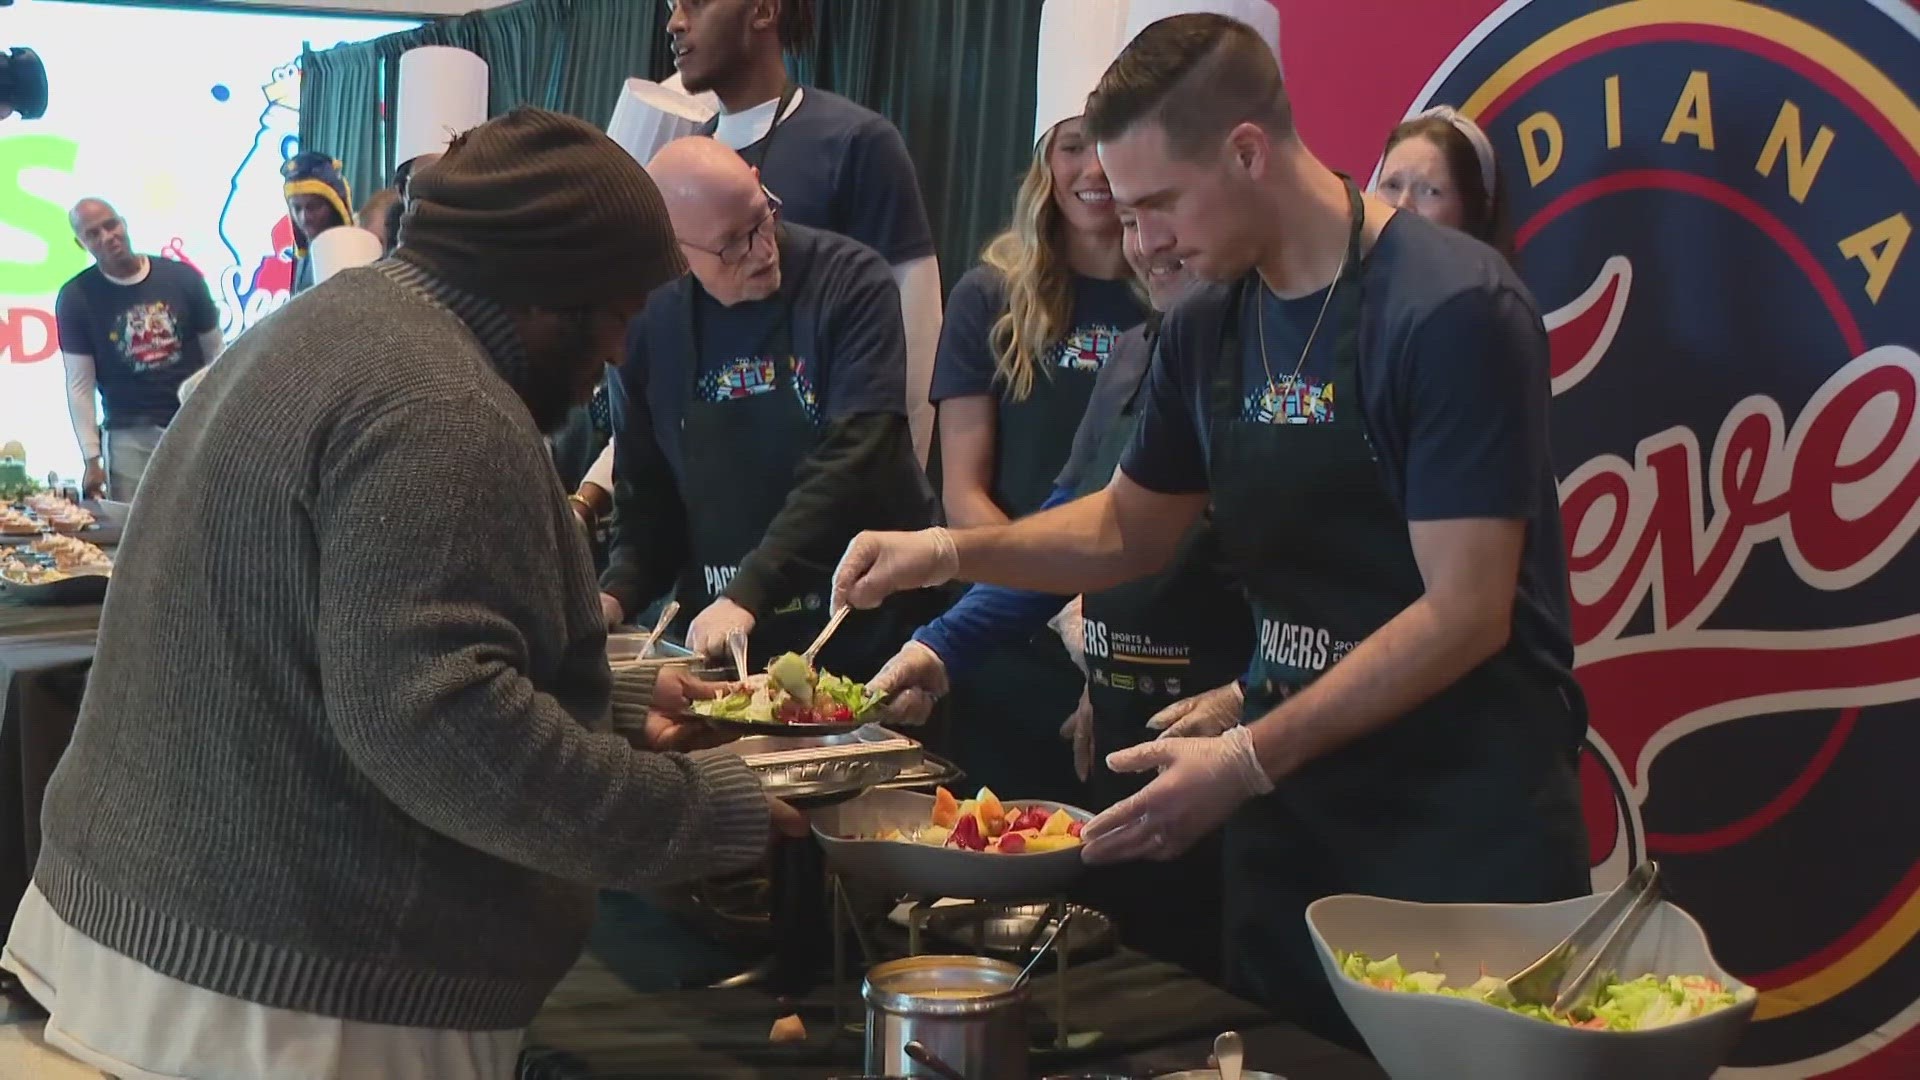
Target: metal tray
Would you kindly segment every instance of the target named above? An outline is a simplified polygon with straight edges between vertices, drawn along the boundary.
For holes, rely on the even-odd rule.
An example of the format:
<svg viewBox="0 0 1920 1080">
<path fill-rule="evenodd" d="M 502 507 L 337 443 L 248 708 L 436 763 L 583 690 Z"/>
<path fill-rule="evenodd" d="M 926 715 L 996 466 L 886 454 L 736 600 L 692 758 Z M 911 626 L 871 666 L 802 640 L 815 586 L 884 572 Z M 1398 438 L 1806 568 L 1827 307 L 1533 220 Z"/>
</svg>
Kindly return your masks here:
<svg viewBox="0 0 1920 1080">
<path fill-rule="evenodd" d="M 95 523 L 77 531 L 54 530 L 49 526 L 45 531 L 74 537 L 99 546 L 110 546 L 118 543 L 124 531 L 124 524 L 130 504 L 99 500 L 80 500 L 78 505 L 94 515 Z M 0 534 L 0 544 L 26 544 L 38 539 L 42 533 L 13 534 Z M 24 499 L 5 504 L 17 506 L 37 520 L 41 520 L 37 513 L 25 507 Z"/>
<path fill-rule="evenodd" d="M 917 765 L 903 771 L 892 780 L 881 786 L 890 789 L 917 790 L 930 790 L 940 786 L 956 787 L 965 781 L 966 774 L 957 765 L 931 752 L 924 752 L 922 761 Z"/>
<path fill-rule="evenodd" d="M 607 640 L 607 651 L 610 664 L 625 666 L 642 666 L 659 667 L 690 660 L 693 656 L 689 650 L 663 637 L 656 645 L 653 655 L 644 660 L 636 659 L 639 648 L 645 643 L 647 632 L 623 632 L 609 633 Z"/>
<path fill-rule="evenodd" d="M 950 944 L 971 947 L 976 940 L 975 925 L 979 926 L 979 942 L 984 951 L 1002 955 L 1023 956 L 1031 943 L 1045 935 L 1034 931 L 1044 922 L 1044 930 L 1051 930 L 1057 921 L 1048 917 L 1051 907 L 1049 903 L 1026 903 L 1001 906 L 990 915 L 937 906 L 927 913 L 927 931 Z M 1082 960 L 1092 953 L 1107 950 L 1113 943 L 1113 924 L 1103 913 L 1078 905 L 1068 905 L 1071 915 L 1065 942 L 1071 956 Z"/>
<path fill-rule="evenodd" d="M 841 735 L 798 737 L 756 734 L 731 742 L 726 748 L 741 756 L 746 765 L 760 775 L 769 795 L 789 801 L 805 801 L 817 806 L 826 800 L 860 793 L 898 776 L 903 770 L 919 765 L 923 751 L 919 743 L 872 724 Z"/>
<path fill-rule="evenodd" d="M 0 593 L 15 597 L 26 604 L 65 604 L 98 603 L 104 599 L 110 580 L 110 573 L 81 573 L 51 583 L 27 584 L 18 582 L 0 574 Z"/>
<path fill-rule="evenodd" d="M 1079 846 L 1051 852 L 1010 855 L 860 838 L 888 828 L 910 828 L 929 821 L 934 797 L 906 790 L 878 790 L 813 816 L 813 829 L 831 868 L 848 879 L 905 895 L 978 899 L 1033 899 L 1057 895 L 1085 870 Z M 1092 820 L 1091 812 L 1051 801 L 1013 799 L 1007 804 L 1065 810 L 1080 821 Z"/>
</svg>

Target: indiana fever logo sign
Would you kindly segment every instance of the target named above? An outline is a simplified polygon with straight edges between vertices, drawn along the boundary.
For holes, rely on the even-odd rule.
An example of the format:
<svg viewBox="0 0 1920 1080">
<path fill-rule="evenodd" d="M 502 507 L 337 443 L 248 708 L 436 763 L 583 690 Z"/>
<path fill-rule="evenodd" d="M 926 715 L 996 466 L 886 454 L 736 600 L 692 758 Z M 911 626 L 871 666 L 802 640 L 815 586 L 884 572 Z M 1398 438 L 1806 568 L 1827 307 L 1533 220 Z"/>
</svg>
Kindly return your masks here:
<svg viewBox="0 0 1920 1080">
<path fill-rule="evenodd" d="M 1555 447 L 1570 554 L 1580 672 L 1594 711 L 1587 780 L 1597 880 L 1609 884 L 1635 858 L 1661 858 L 1676 898 L 1706 923 L 1721 961 L 1764 991 L 1757 1017 L 1733 1064 L 1770 1076 L 1920 1077 L 1920 769 L 1920 355 L 1920 253 L 1910 243 L 1920 200 L 1920 14 L 1905 0 L 1642 0 L 1598 6 L 1588 0 L 1522 0 L 1500 7 L 1449 59 L 1415 105 L 1454 104 L 1490 131 L 1513 199 L 1521 271 L 1552 315 Z"/>
</svg>

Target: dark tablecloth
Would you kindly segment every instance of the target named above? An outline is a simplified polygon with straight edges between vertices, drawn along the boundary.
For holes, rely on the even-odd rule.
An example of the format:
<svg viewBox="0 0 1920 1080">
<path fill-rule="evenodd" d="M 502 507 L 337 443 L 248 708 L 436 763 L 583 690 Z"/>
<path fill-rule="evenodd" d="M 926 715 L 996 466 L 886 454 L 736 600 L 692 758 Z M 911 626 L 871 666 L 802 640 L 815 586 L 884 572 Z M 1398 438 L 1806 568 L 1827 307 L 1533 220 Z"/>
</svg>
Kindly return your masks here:
<svg viewBox="0 0 1920 1080">
<path fill-rule="evenodd" d="M 0 920 L 8 923 L 29 881 L 39 848 L 41 802 L 48 779 L 70 740 L 93 655 L 100 610 L 99 605 L 35 606 L 0 597 Z"/>
<path fill-rule="evenodd" d="M 690 1080 L 815 1080 L 860 1072 L 863 1049 L 855 1028 L 836 1029 L 829 986 L 791 1003 L 756 988 L 635 992 L 597 958 L 585 955 L 551 996 L 530 1030 L 520 1080 L 621 1080 L 678 1076 Z M 1171 966 L 1125 951 L 1070 971 L 1070 1030 L 1097 1035 L 1085 1049 L 1061 1053 L 1035 1051 L 1034 1074 L 1109 1070 L 1146 1078 L 1173 1069 L 1204 1067 L 1213 1036 L 1232 1027 L 1247 1037 L 1247 1066 L 1281 1074 L 1291 1080 L 1383 1080 L 1385 1074 L 1370 1060 L 1264 1016 L 1259 1009 Z M 809 1031 L 806 1043 L 774 1045 L 767 1040 L 774 1019 L 795 1011 Z M 1052 977 L 1035 979 L 1032 1001 L 1047 1010 L 1054 1000 Z M 843 1018 L 858 1026 L 857 986 L 851 986 Z"/>
</svg>

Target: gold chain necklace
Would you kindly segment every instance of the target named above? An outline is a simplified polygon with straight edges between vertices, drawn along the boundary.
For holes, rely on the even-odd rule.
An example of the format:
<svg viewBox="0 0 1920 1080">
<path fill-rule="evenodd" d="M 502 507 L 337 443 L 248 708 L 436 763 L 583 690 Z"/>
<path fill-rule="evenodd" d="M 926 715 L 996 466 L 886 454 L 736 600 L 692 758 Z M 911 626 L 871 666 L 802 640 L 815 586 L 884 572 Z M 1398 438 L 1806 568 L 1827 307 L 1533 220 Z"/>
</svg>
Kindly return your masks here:
<svg viewBox="0 0 1920 1080">
<path fill-rule="evenodd" d="M 1275 397 L 1282 397 L 1295 387 L 1333 296 L 1341 281 L 1347 261 L 1347 253 L 1343 252 L 1341 261 L 1301 352 L 1293 372 L 1287 376 L 1284 384 L 1277 384 L 1269 363 L 1264 331 L 1264 300 L 1256 301 L 1256 320 L 1261 359 L 1268 393 Z"/>
</svg>

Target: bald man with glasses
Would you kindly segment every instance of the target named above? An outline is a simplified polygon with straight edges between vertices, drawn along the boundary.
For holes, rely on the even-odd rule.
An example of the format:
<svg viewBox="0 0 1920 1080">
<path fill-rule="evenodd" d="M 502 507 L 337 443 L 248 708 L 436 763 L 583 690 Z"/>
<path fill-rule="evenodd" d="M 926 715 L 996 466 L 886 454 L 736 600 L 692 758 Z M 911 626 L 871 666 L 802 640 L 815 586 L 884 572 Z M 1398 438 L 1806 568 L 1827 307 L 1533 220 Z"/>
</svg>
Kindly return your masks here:
<svg viewBox="0 0 1920 1080">
<path fill-rule="evenodd" d="M 631 618 L 671 590 L 680 603 L 686 643 L 699 655 L 725 656 L 730 633 L 745 633 L 754 663 L 806 647 L 827 621 L 831 571 L 848 541 L 862 529 L 920 527 L 934 521 L 933 497 L 915 457 L 906 408 L 907 360 L 898 289 L 885 259 L 856 240 L 780 221 L 780 200 L 737 153 L 714 139 L 691 137 L 666 145 L 647 166 L 666 201 L 690 274 L 655 293 L 629 328 L 624 362 L 611 387 L 621 528 L 602 579 L 604 612 L 611 625 Z M 862 679 L 873 674 L 938 601 L 933 595 L 909 595 L 899 604 L 849 618 L 819 659 L 821 668 Z"/>
</svg>

